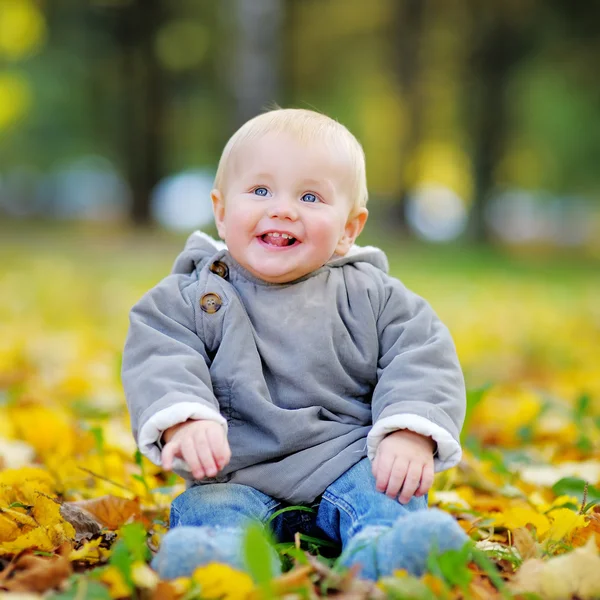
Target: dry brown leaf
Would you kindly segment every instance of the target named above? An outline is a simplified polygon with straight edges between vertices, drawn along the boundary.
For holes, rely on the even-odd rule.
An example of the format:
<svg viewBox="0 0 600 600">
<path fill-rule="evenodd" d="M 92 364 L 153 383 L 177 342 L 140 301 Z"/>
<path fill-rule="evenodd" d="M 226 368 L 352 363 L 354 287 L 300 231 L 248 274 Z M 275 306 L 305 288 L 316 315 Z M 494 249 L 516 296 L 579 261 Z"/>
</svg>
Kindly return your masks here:
<svg viewBox="0 0 600 600">
<path fill-rule="evenodd" d="M 473 600 L 493 600 L 502 598 L 501 594 L 491 583 L 487 577 L 480 575 L 476 575 L 469 586 L 469 597 Z"/>
<path fill-rule="evenodd" d="M 73 526 L 76 532 L 75 540 L 78 542 L 84 539 L 88 539 L 98 534 L 102 528 L 102 524 L 97 521 L 94 516 L 84 509 L 72 502 L 66 502 L 61 505 L 60 510 L 61 516 Z"/>
<path fill-rule="evenodd" d="M 156 587 L 153 592 L 152 600 L 176 600 L 181 597 L 181 593 L 176 590 L 169 582 L 165 581 L 159 581 Z"/>
<path fill-rule="evenodd" d="M 121 526 L 129 521 L 134 517 L 136 520 L 141 518 L 140 504 L 138 499 L 131 500 L 111 495 L 106 495 L 93 499 L 80 501 L 69 503 L 84 510 L 92 515 L 102 526 L 112 530 L 116 530 Z"/>
<path fill-rule="evenodd" d="M 532 558 L 538 558 L 541 554 L 541 547 L 535 540 L 530 530 L 523 527 L 512 530 L 513 544 L 517 549 L 521 558 L 525 561 Z"/>
<path fill-rule="evenodd" d="M 593 536 L 586 545 L 566 554 L 543 561 L 537 558 L 530 559 L 521 566 L 510 585 L 511 589 L 519 593 L 532 593 L 537 594 L 544 600 L 564 600 L 574 596 L 582 600 L 591 600 L 600 597 L 600 556 Z"/>
<path fill-rule="evenodd" d="M 22 554 L 0 574 L 0 587 L 11 592 L 32 592 L 41 593 L 58 587 L 72 574 L 72 566 L 68 557 L 72 548 L 70 542 L 64 542 L 57 550 L 56 555 L 49 557 L 37 556 L 29 552 Z"/>
<path fill-rule="evenodd" d="M 587 526 L 579 529 L 575 532 L 572 538 L 572 544 L 575 546 L 583 546 L 588 541 L 590 537 L 594 536 L 597 544 L 600 546 L 600 513 L 595 511 L 590 513 L 586 516 Z"/>
</svg>

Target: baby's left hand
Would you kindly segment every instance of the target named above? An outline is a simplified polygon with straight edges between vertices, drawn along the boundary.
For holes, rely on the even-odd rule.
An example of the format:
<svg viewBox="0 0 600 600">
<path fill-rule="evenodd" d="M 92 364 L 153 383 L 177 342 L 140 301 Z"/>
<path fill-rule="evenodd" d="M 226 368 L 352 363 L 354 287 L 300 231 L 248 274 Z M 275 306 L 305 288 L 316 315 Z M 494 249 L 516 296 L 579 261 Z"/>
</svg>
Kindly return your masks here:
<svg viewBox="0 0 600 600">
<path fill-rule="evenodd" d="M 383 492 L 394 500 L 401 493 L 398 499 L 402 504 L 408 503 L 412 496 L 420 497 L 428 492 L 433 482 L 434 472 L 434 462 L 433 455 L 435 443 L 432 439 L 421 435 L 409 430 L 403 429 L 389 434 L 380 442 L 372 468 L 372 472 L 375 477 L 377 490 Z"/>
</svg>

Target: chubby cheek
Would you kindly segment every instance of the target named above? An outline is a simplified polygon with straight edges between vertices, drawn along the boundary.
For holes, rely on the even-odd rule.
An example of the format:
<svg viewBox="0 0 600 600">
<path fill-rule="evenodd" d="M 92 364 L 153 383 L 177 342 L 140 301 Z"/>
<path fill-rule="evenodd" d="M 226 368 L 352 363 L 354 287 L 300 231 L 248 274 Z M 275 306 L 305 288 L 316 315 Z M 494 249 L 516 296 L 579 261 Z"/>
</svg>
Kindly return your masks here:
<svg viewBox="0 0 600 600">
<path fill-rule="evenodd" d="M 323 251 L 333 253 L 343 232 L 343 229 L 339 223 L 328 221 L 322 222 L 314 222 L 311 227 L 311 238 L 323 247 Z"/>
<path fill-rule="evenodd" d="M 225 229 L 226 241 L 228 244 L 242 241 L 243 240 L 253 236 L 255 224 L 249 213 L 245 213 L 232 211 L 232 215 L 225 218 L 224 223 Z"/>
</svg>

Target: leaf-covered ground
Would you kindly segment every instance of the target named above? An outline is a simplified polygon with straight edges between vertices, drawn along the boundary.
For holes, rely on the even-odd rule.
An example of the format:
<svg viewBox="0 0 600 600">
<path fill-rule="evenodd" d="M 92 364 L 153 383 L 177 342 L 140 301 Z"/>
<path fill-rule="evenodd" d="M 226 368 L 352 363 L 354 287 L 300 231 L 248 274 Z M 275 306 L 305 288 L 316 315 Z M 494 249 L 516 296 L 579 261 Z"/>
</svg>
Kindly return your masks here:
<svg viewBox="0 0 600 600">
<path fill-rule="evenodd" d="M 476 543 L 475 551 L 430 558 L 431 573 L 418 580 L 400 572 L 373 585 L 335 568 L 335 561 L 317 541 L 298 539 L 296 545 L 280 548 L 289 572 L 271 582 L 258 564 L 252 578 L 217 564 L 200 569 L 189 579 L 160 583 L 148 563 L 167 527 L 169 502 L 184 489 L 181 480 L 162 471 L 136 454 L 119 379 L 120 356 L 130 307 L 146 289 L 166 274 L 183 240 L 153 233 L 142 236 L 116 230 L 0 228 L 0 589 L 25 597 L 82 598 L 225 598 L 264 597 L 311 598 L 330 596 L 353 598 L 600 598 L 600 506 L 600 305 L 600 265 L 530 256 L 519 260 L 484 250 L 437 249 L 382 244 L 390 253 L 393 273 L 430 300 L 455 337 L 470 391 L 462 464 L 437 476 L 429 503 L 451 512 Z M 249 534 L 250 554 L 261 556 L 261 538 Z"/>
</svg>

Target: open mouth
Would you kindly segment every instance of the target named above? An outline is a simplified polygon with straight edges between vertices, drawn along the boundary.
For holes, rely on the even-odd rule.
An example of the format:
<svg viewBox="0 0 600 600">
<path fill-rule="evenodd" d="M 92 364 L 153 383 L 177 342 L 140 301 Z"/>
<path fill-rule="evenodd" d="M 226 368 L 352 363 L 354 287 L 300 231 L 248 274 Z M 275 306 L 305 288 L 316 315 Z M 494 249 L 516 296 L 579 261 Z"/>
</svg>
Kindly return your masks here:
<svg viewBox="0 0 600 600">
<path fill-rule="evenodd" d="M 282 248 L 296 245 L 300 242 L 297 239 L 288 234 L 284 233 L 273 232 L 269 232 L 258 237 L 265 244 L 269 246 Z"/>
</svg>

